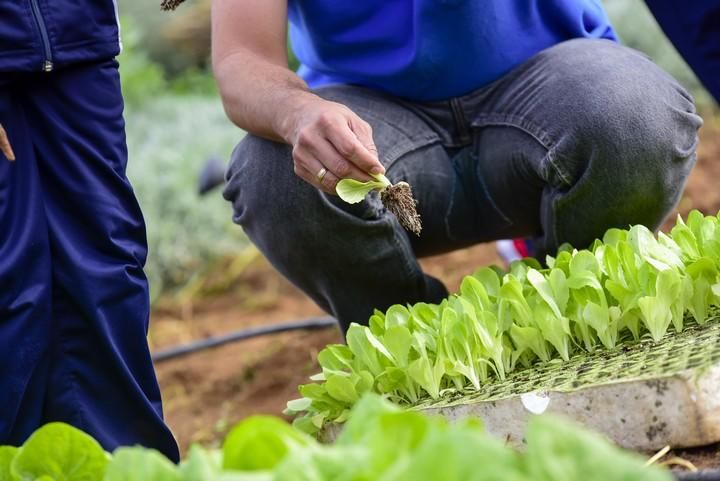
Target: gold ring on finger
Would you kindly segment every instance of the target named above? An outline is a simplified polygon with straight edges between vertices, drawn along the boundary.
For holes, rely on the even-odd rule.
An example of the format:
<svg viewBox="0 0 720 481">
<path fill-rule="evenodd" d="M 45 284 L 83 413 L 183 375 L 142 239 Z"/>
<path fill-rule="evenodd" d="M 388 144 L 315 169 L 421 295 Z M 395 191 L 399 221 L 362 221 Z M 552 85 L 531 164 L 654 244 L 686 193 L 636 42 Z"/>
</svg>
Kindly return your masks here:
<svg viewBox="0 0 720 481">
<path fill-rule="evenodd" d="M 320 170 L 316 175 L 316 179 L 317 178 L 319 182 L 322 182 L 327 173 L 328 172 L 326 168 L 322 167 Z"/>
</svg>

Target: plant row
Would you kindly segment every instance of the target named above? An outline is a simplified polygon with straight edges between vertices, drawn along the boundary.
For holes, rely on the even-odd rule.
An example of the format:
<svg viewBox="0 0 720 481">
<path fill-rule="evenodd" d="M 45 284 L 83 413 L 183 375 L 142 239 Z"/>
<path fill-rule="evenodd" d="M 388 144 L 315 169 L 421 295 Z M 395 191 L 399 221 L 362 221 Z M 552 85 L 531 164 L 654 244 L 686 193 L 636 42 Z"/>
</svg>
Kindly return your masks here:
<svg viewBox="0 0 720 481">
<path fill-rule="evenodd" d="M 522 454 L 485 434 L 479 421 L 466 421 L 450 425 L 444 418 L 427 416 L 417 412 L 403 411 L 377 396 L 368 395 L 356 406 L 344 430 L 334 445 L 323 445 L 279 419 L 271 417 L 251 417 L 230 431 L 221 451 L 209 451 L 194 445 L 187 459 L 177 466 L 155 451 L 138 447 L 120 448 L 111 455 L 107 453 L 88 435 L 67 425 L 58 423 L 48 424 L 39 430 L 20 448 L 0 447 L 0 481 L 354 481 L 611 481 L 668 481 L 672 479 L 667 471 L 653 467 L 644 467 L 642 458 L 622 451 L 602 438 L 555 418 L 533 417 L 526 434 L 527 446 Z"/>
<path fill-rule="evenodd" d="M 287 413 L 297 415 L 296 424 L 306 432 L 316 432 L 328 421 L 343 422 L 351 406 L 366 392 L 376 392 L 399 404 L 412 405 L 424 400 L 480 391 L 486 383 L 505 378 L 512 371 L 556 358 L 567 360 L 574 354 L 614 348 L 624 342 L 648 336 L 658 342 L 671 329 L 681 332 L 686 318 L 690 316 L 700 325 L 706 322 L 709 306 L 720 305 L 720 219 L 693 211 L 685 223 L 680 217 L 668 236 L 661 232 L 657 237 L 644 226 L 634 226 L 627 230 L 611 229 L 589 249 L 577 250 L 563 245 L 556 257 L 547 257 L 545 269 L 534 258 L 513 263 L 507 273 L 493 267 L 483 268 L 462 281 L 460 291 L 439 304 L 394 305 L 384 313 L 376 311 L 366 326 L 352 324 L 347 333 L 347 345 L 330 345 L 317 355 L 323 372 L 311 378 L 316 383 L 299 386 L 301 398 L 289 402 Z"/>
</svg>

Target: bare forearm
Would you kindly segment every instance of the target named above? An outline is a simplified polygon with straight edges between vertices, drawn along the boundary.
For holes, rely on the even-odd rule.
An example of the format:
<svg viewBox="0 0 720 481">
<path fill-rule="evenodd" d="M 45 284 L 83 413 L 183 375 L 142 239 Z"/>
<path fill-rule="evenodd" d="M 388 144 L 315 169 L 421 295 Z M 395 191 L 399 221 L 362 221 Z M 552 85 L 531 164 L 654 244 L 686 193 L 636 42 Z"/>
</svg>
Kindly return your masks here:
<svg viewBox="0 0 720 481">
<path fill-rule="evenodd" d="M 296 174 L 310 184 L 329 193 L 334 193 L 337 180 L 348 177 L 361 181 L 370 180 L 370 174 L 384 173 L 384 167 L 380 164 L 372 137 L 372 127 L 343 104 L 322 99 L 311 92 L 304 81 L 287 68 L 287 0 L 213 0 L 212 9 L 212 47 L 213 68 L 227 115 L 239 127 L 255 135 L 287 143 L 292 147 L 293 168 Z"/>
<path fill-rule="evenodd" d="M 292 120 L 305 103 L 319 99 L 316 95 L 310 92 L 305 82 L 288 68 L 273 64 L 247 51 L 238 51 L 218 62 L 215 66 L 215 74 L 225 110 L 231 121 L 241 128 L 256 135 L 275 140 L 291 143 L 291 136 L 294 129 Z"/>
</svg>

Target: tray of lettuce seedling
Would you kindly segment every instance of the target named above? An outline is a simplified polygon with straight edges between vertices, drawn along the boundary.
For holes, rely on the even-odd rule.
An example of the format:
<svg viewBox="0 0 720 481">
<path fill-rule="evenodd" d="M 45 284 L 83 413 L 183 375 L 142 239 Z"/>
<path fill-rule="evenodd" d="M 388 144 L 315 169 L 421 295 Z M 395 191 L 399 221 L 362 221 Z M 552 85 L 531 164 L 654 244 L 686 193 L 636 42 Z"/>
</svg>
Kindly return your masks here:
<svg viewBox="0 0 720 481">
<path fill-rule="evenodd" d="M 508 271 L 486 266 L 464 279 L 458 292 L 439 304 L 394 305 L 384 312 L 376 311 L 366 326 L 352 325 L 347 334 L 347 345 L 330 345 L 317 355 L 323 371 L 312 378 L 314 382 L 299 387 L 301 398 L 289 402 L 287 412 L 296 416 L 295 424 L 303 430 L 332 437 L 362 393 L 373 391 L 402 406 L 442 413 L 449 418 L 482 417 L 488 430 L 515 444 L 521 443 L 525 422 L 532 413 L 559 412 L 602 432 L 626 448 L 655 449 L 669 444 L 675 447 L 701 445 L 720 440 L 720 219 L 693 211 L 684 222 L 680 217 L 670 233 L 655 235 L 644 226 L 609 230 L 588 249 L 578 250 L 565 246 L 543 266 L 531 259 L 513 263 Z"/>
</svg>

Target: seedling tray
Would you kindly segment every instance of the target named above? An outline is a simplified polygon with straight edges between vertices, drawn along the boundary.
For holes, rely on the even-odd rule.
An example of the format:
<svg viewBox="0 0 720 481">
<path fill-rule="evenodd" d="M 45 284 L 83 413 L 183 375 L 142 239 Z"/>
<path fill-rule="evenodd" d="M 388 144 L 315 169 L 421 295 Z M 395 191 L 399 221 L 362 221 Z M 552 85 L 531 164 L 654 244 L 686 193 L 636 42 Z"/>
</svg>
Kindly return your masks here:
<svg viewBox="0 0 720 481">
<path fill-rule="evenodd" d="M 561 414 L 605 435 L 622 447 L 642 451 L 653 451 L 668 445 L 675 448 L 700 446 L 720 441 L 720 315 L 716 311 L 702 327 L 687 319 L 685 331 L 679 333 L 669 332 L 659 343 L 648 339 L 624 344 L 613 350 L 601 350 L 576 356 L 565 362 L 558 360 L 513 372 L 504 380 L 488 384 L 479 392 L 417 405 L 417 409 L 455 419 L 474 417 L 482 419 L 488 431 L 517 446 L 523 443 L 522 434 L 529 416 L 546 412 Z"/>
</svg>

